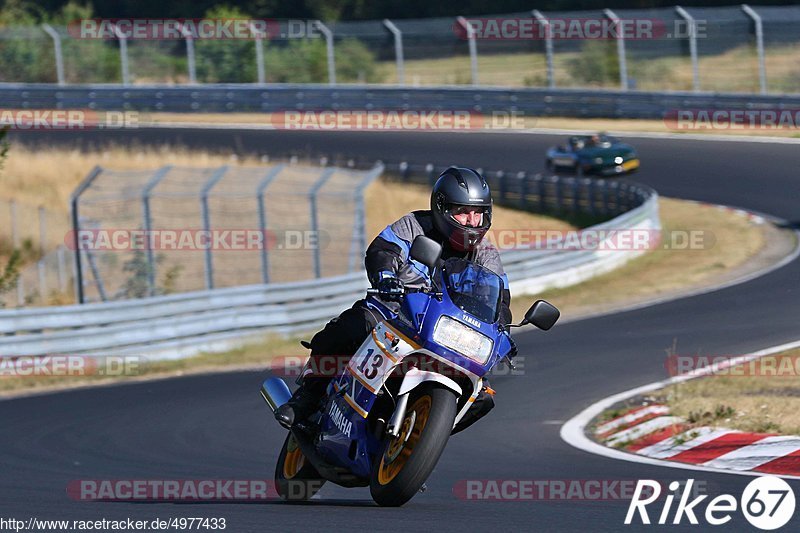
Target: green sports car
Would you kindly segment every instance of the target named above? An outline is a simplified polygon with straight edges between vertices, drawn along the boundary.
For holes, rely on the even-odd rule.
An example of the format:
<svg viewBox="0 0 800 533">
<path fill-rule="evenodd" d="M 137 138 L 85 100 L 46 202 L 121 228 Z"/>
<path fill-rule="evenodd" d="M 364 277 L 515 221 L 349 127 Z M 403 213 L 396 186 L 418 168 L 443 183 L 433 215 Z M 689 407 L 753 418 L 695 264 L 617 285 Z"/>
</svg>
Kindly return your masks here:
<svg viewBox="0 0 800 533">
<path fill-rule="evenodd" d="M 633 147 L 611 136 L 603 134 L 574 136 L 569 137 L 568 144 L 548 149 L 546 157 L 546 168 L 550 171 L 569 170 L 584 175 L 592 174 L 603 176 L 610 176 L 633 172 L 640 167 L 639 159 Z"/>
</svg>

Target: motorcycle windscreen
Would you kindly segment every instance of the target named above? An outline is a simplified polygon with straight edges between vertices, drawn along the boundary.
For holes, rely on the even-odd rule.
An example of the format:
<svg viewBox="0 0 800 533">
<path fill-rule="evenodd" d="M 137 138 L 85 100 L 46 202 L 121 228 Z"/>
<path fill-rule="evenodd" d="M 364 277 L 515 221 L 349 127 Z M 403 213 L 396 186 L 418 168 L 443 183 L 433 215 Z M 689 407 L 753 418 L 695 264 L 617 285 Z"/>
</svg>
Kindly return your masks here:
<svg viewBox="0 0 800 533">
<path fill-rule="evenodd" d="M 500 305 L 503 282 L 501 278 L 493 272 L 476 264 L 460 258 L 452 258 L 445 261 L 443 268 L 446 288 L 449 296 L 453 303 L 462 310 L 487 323 L 494 323 L 497 319 Z"/>
</svg>

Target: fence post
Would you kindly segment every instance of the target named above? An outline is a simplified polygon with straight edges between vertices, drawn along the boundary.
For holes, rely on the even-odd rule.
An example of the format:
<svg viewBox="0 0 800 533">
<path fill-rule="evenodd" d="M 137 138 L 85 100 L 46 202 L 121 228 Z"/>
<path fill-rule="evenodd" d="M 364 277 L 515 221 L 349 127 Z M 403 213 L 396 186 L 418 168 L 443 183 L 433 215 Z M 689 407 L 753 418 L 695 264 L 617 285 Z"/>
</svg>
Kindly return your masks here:
<svg viewBox="0 0 800 533">
<path fill-rule="evenodd" d="M 265 71 L 264 62 L 263 39 L 263 34 L 255 28 L 255 26 L 251 21 L 250 28 L 254 35 L 257 67 L 257 79 L 258 84 L 265 84 Z"/>
<path fill-rule="evenodd" d="M 745 13 L 752 18 L 754 23 L 759 67 L 759 76 L 760 90 L 761 94 L 766 94 L 767 92 L 764 45 L 763 40 L 763 26 L 761 16 L 752 8 L 746 4 L 742 4 L 742 8 Z"/>
<path fill-rule="evenodd" d="M 402 38 L 402 33 L 397 26 L 388 19 L 384 19 L 383 22 L 384 26 L 393 34 L 396 60 L 396 66 L 399 85 L 405 85 L 404 68 L 404 56 Z"/>
<path fill-rule="evenodd" d="M 310 190 L 308 194 L 310 207 L 311 225 L 311 229 L 312 235 L 316 237 L 317 246 L 314 251 L 314 273 L 316 278 L 321 278 L 321 254 L 319 245 L 317 196 L 319 191 L 336 170 L 335 168 L 327 168 L 322 173 Z"/>
<path fill-rule="evenodd" d="M 180 28 L 186 42 L 187 58 L 189 81 L 190 84 L 196 84 L 196 73 L 195 52 L 193 38 L 190 31 L 187 30 L 185 24 Z"/>
<path fill-rule="evenodd" d="M 319 20 L 315 21 L 315 23 L 324 36 L 326 41 L 327 62 L 328 68 L 329 85 L 336 85 L 335 59 L 334 50 L 333 34 L 329 28 Z"/>
<path fill-rule="evenodd" d="M 467 35 L 471 65 L 471 79 L 472 85 L 478 85 L 478 75 L 477 52 L 475 30 L 467 20 L 462 16 L 457 17 L 457 21 L 465 30 Z"/>
<path fill-rule="evenodd" d="M 130 85 L 130 79 L 128 59 L 127 48 L 127 36 L 121 31 L 117 25 L 113 24 L 111 25 L 118 40 L 119 39 L 122 80 L 123 85 L 126 86 Z"/>
<path fill-rule="evenodd" d="M 210 216 L 208 204 L 208 196 L 211 190 L 218 181 L 224 176 L 228 169 L 228 166 L 222 166 L 212 173 L 209 179 L 204 185 L 201 191 L 201 210 L 204 230 L 208 235 L 210 231 Z M 213 265 L 212 256 L 213 252 L 210 245 L 205 251 L 205 281 L 206 289 L 214 289 L 213 274 Z M 210 242 L 213 242 L 213 238 L 210 238 Z"/>
<path fill-rule="evenodd" d="M 624 33 L 621 26 L 619 17 L 610 9 L 604 9 L 604 14 L 615 24 L 617 36 L 616 36 L 620 81 L 620 86 L 621 90 L 626 91 L 628 90 L 628 84 L 627 69 L 625 45 Z"/>
<path fill-rule="evenodd" d="M 261 252 L 261 264 L 263 284 L 269 283 L 269 274 L 267 248 L 269 243 L 268 242 L 266 230 L 266 210 L 264 204 L 264 194 L 267 188 L 275 179 L 285 167 L 285 164 L 279 164 L 269 170 L 262 180 L 258 183 L 257 190 L 258 213 L 259 223 L 259 228 L 263 238 Z"/>
<path fill-rule="evenodd" d="M 16 200 L 12 199 L 9 201 L 10 211 L 10 222 L 12 242 L 12 246 L 15 248 L 19 248 L 20 243 L 18 229 L 17 211 L 17 207 Z"/>
<path fill-rule="evenodd" d="M 145 186 L 142 192 L 143 223 L 145 235 L 151 234 L 152 224 L 150 206 L 150 193 L 166 175 L 172 167 L 168 165 L 158 169 Z M 147 269 L 148 296 L 153 296 L 155 291 L 155 278 L 156 268 L 155 259 L 152 247 L 147 246 L 146 251 L 148 268 Z"/>
<path fill-rule="evenodd" d="M 354 192 L 356 205 L 354 229 L 351 240 L 351 248 L 348 263 L 348 273 L 353 272 L 356 268 L 356 259 L 365 252 L 367 247 L 366 240 L 366 232 L 365 223 L 366 215 L 364 193 L 365 189 L 383 172 L 384 166 L 381 161 L 377 161 L 375 165 L 365 176 L 356 188 Z"/>
<path fill-rule="evenodd" d="M 88 189 L 102 171 L 101 167 L 95 166 L 71 196 L 70 203 L 74 250 L 74 278 L 76 298 L 76 302 L 80 304 L 84 303 L 85 299 L 83 279 L 81 252 L 79 235 L 80 231 L 79 205 L 80 197 L 86 189 Z"/>
<path fill-rule="evenodd" d="M 45 265 L 44 260 L 40 259 L 37 263 L 38 278 L 39 288 L 38 294 L 40 303 L 45 304 L 45 297 L 47 289 L 46 284 Z"/>
<path fill-rule="evenodd" d="M 54 46 L 54 51 L 56 66 L 57 79 L 58 85 L 62 86 L 65 85 L 64 67 L 61 43 L 61 39 L 58 33 L 48 24 L 44 23 L 42 26 L 43 30 L 52 38 Z"/>
<path fill-rule="evenodd" d="M 693 91 L 697 93 L 700 89 L 698 60 L 696 34 L 696 21 L 685 9 L 680 6 L 676 6 L 676 12 L 688 23 L 690 51 L 693 73 Z"/>
<path fill-rule="evenodd" d="M 63 245 L 59 245 L 57 249 L 57 266 L 58 270 L 59 290 L 61 293 L 65 293 L 67 289 L 67 285 L 65 267 L 65 249 Z"/>
<path fill-rule="evenodd" d="M 45 210 L 43 206 L 39 206 L 38 209 L 39 235 L 40 254 L 44 256 L 45 252 L 46 230 L 46 214 Z"/>
<path fill-rule="evenodd" d="M 546 63 L 547 81 L 549 89 L 555 88 L 555 84 L 553 62 L 553 48 L 552 37 L 549 20 L 545 18 L 539 10 L 532 10 L 532 14 L 544 29 L 545 35 L 545 45 Z"/>
</svg>

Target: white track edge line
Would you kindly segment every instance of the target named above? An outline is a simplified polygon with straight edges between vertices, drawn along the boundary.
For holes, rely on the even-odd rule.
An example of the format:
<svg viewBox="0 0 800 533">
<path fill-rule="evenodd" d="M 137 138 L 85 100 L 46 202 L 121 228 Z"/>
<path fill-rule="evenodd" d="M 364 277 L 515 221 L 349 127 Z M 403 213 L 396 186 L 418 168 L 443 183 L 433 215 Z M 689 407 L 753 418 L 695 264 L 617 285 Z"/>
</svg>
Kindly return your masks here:
<svg viewBox="0 0 800 533">
<path fill-rule="evenodd" d="M 749 471 L 735 471 L 698 465 L 651 458 L 613 449 L 596 442 L 585 435 L 585 428 L 595 417 L 618 402 L 676 383 L 700 377 L 730 365 L 718 365 L 714 364 L 701 369 L 691 375 L 677 376 L 664 380 L 651 383 L 610 396 L 592 404 L 566 422 L 560 430 L 560 437 L 567 443 L 574 447 L 587 452 L 605 457 L 637 463 L 681 469 L 750 476 L 761 476 L 766 474 Z M 791 342 L 767 348 L 737 359 L 736 364 L 754 360 L 768 355 L 800 347 L 800 339 Z M 789 479 L 800 479 L 800 476 L 784 475 L 778 476 Z"/>
</svg>

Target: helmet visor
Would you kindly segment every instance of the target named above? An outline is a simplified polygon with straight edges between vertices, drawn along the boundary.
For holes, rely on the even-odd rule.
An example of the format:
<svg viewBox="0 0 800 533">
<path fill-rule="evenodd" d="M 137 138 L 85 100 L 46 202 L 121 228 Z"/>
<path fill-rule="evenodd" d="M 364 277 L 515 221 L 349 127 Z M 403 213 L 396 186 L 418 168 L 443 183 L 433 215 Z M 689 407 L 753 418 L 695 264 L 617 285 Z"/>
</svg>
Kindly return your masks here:
<svg viewBox="0 0 800 533">
<path fill-rule="evenodd" d="M 468 228 L 482 228 L 488 221 L 489 217 L 488 213 L 490 208 L 484 206 L 449 204 L 445 206 L 445 213 L 459 225 Z"/>
</svg>

